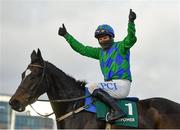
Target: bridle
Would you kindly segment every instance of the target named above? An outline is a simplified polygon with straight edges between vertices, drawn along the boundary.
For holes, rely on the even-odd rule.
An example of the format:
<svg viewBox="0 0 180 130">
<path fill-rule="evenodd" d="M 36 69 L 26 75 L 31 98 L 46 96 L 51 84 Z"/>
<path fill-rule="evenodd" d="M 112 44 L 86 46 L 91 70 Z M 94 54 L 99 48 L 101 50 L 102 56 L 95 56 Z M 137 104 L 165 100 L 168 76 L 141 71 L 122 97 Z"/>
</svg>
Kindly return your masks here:
<svg viewBox="0 0 180 130">
<path fill-rule="evenodd" d="M 59 122 L 72 115 L 80 112 L 84 110 L 89 107 L 92 103 L 92 102 L 86 105 L 84 105 L 76 109 L 74 109 L 71 111 L 60 117 L 56 118 L 56 121 L 60 121 Z M 48 61 L 44 61 L 44 65 L 43 66 L 35 64 L 31 64 L 27 67 L 37 67 L 43 69 L 43 71 L 40 82 L 38 83 L 40 86 L 43 81 L 45 77 L 47 84 L 46 90 L 47 88 L 47 91 L 49 87 L 49 83 L 46 73 L 46 69 Z M 36 101 L 52 102 L 72 102 L 84 99 L 91 96 L 92 95 L 86 95 L 88 96 L 83 96 L 75 98 L 68 99 L 56 100 L 43 100 L 37 99 Z M 54 112 L 45 115 L 41 114 L 34 109 L 32 105 L 30 105 L 33 110 L 39 115 L 43 117 L 48 117 L 54 114 Z M 111 128 L 111 125 L 108 123 L 107 122 L 105 129 L 109 129 L 108 130 Z M 74 103 L 74 105 L 73 108 L 75 105 Z"/>
<path fill-rule="evenodd" d="M 36 67 L 42 69 L 43 69 L 42 75 L 40 81 L 38 82 L 38 86 L 40 86 L 43 82 L 44 78 L 45 79 L 47 84 L 46 89 L 47 91 L 48 89 L 50 86 L 49 87 L 49 83 L 46 73 L 47 65 L 48 61 L 44 61 L 43 66 L 36 64 L 30 64 L 29 63 L 28 68 L 31 67 Z M 68 99 L 54 100 L 49 100 L 37 99 L 36 101 L 51 102 L 60 102 L 58 103 L 62 102 L 60 103 L 65 102 L 72 102 L 81 100 L 91 96 L 92 95 L 86 95 L 88 96 L 83 96 L 75 98 Z M 35 110 L 33 106 L 30 104 L 31 108 L 39 115 L 44 117 L 48 117 L 52 115 L 53 114 L 55 113 L 53 112 L 49 114 L 44 115 L 42 114 L 41 114 Z"/>
</svg>

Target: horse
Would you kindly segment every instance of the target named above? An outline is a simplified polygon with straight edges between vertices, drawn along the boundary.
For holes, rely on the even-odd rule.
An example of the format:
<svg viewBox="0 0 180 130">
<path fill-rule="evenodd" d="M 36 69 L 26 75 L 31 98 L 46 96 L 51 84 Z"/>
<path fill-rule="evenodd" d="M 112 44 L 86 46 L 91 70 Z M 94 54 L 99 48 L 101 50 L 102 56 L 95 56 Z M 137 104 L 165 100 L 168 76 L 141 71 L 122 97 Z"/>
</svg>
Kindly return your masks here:
<svg viewBox="0 0 180 130">
<path fill-rule="evenodd" d="M 53 100 L 73 99 L 74 98 L 81 97 L 85 95 L 85 86 L 86 82 L 84 81 L 77 80 L 65 73 L 50 62 L 43 60 L 41 52 L 38 48 L 37 53 L 34 49 L 31 55 L 31 62 L 28 66 L 26 70 L 22 74 L 22 80 L 19 86 L 14 94 L 9 101 L 11 108 L 19 112 L 25 111 L 26 106 L 31 104 L 37 101 L 38 97 L 46 92 L 50 102 L 51 106 L 54 112 L 56 119 L 84 105 L 85 98 L 77 101 L 63 102 L 53 102 Z M 138 128 L 142 129 L 146 128 L 157 129 L 161 129 L 165 128 L 168 129 L 173 128 L 175 129 L 180 128 L 180 104 L 164 98 L 158 97 L 153 98 L 145 99 L 137 101 L 138 117 Z M 83 110 L 78 113 L 74 113 L 70 116 L 60 121 L 56 121 L 58 130 L 59 129 L 105 129 L 106 121 L 98 120 L 96 118 L 96 114 Z M 118 126 L 113 126 L 112 124 L 111 128 L 115 129 L 126 128 L 132 128 L 134 127 Z"/>
</svg>

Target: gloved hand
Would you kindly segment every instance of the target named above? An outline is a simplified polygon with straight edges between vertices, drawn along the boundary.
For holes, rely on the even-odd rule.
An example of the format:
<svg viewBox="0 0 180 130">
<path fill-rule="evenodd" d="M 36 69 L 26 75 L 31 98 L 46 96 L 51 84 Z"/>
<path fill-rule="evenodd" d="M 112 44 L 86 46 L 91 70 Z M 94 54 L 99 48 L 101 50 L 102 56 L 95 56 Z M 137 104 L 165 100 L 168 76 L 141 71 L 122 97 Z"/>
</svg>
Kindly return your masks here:
<svg viewBox="0 0 180 130">
<path fill-rule="evenodd" d="M 61 36 L 65 36 L 65 35 L 67 32 L 65 27 L 63 23 L 62 26 L 63 27 L 59 27 L 58 34 Z"/>
<path fill-rule="evenodd" d="M 131 10 L 133 9 L 130 9 L 129 18 L 129 22 L 134 22 L 134 21 L 136 18 L 136 13 Z"/>
</svg>

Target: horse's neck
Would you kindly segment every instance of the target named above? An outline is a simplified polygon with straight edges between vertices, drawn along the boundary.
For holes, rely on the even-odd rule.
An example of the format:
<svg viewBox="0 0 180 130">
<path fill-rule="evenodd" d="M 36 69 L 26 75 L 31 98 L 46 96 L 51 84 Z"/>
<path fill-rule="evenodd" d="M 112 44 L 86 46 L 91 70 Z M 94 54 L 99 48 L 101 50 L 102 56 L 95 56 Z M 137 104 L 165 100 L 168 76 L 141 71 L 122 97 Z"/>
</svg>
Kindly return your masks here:
<svg viewBox="0 0 180 130">
<path fill-rule="evenodd" d="M 51 98 L 59 98 L 57 99 L 71 98 L 79 96 L 82 96 L 84 93 L 84 89 L 80 87 L 80 83 L 78 82 L 73 78 L 69 76 L 59 69 L 50 63 L 48 63 L 48 76 L 49 88 L 48 88 L 51 93 L 51 95 L 49 92 Z"/>
<path fill-rule="evenodd" d="M 48 63 L 47 66 L 47 70 L 48 88 L 47 94 L 49 98 L 49 99 L 53 100 L 62 99 L 68 99 L 82 96 L 83 94 L 84 96 L 84 89 L 80 87 L 80 83 L 78 82 L 73 78 L 67 75 L 62 71 L 50 63 Z M 51 104 L 54 110 L 54 112 L 57 111 L 59 112 L 56 113 L 58 116 L 64 114 L 65 111 L 66 113 L 67 108 L 71 106 L 69 105 L 72 105 L 72 103 L 53 103 Z"/>
</svg>

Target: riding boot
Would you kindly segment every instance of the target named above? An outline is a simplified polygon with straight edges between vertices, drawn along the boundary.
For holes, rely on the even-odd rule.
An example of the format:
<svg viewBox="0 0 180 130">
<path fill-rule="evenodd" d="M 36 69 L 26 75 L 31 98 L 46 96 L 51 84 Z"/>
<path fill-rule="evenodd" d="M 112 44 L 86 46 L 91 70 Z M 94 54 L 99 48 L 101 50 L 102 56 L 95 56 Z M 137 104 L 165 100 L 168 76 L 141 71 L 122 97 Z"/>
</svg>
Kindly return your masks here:
<svg viewBox="0 0 180 130">
<path fill-rule="evenodd" d="M 126 116 L 126 114 L 121 110 L 116 102 L 108 93 L 101 89 L 96 89 L 92 94 L 93 96 L 99 99 L 105 103 L 111 108 L 113 109 L 113 112 L 110 112 L 107 116 L 108 123 L 109 122 L 111 122 L 116 120 L 122 117 Z"/>
</svg>

